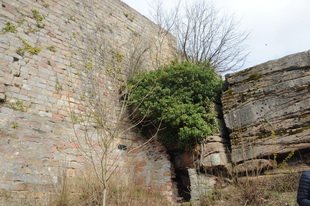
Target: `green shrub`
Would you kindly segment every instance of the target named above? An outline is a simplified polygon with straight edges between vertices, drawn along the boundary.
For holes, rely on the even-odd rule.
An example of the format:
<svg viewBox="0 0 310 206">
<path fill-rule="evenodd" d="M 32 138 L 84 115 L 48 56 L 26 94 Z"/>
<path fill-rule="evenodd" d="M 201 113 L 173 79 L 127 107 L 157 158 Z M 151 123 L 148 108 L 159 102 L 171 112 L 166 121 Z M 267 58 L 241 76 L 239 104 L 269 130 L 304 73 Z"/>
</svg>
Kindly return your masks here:
<svg viewBox="0 0 310 206">
<path fill-rule="evenodd" d="M 157 127 L 160 125 L 161 128 L 158 134 L 158 140 L 170 149 L 179 149 L 181 150 L 190 149 L 196 144 L 203 140 L 206 136 L 214 134 L 217 128 L 216 114 L 213 103 L 219 100 L 222 85 L 222 81 L 218 76 L 214 70 L 208 64 L 183 62 L 179 64 L 175 63 L 169 66 L 164 67 L 154 71 L 143 72 L 139 74 L 134 78 L 129 81 L 128 88 L 130 94 L 128 98 L 133 107 L 137 112 L 136 119 L 143 120 L 142 127 L 144 131 L 150 129 L 150 125 Z"/>
</svg>

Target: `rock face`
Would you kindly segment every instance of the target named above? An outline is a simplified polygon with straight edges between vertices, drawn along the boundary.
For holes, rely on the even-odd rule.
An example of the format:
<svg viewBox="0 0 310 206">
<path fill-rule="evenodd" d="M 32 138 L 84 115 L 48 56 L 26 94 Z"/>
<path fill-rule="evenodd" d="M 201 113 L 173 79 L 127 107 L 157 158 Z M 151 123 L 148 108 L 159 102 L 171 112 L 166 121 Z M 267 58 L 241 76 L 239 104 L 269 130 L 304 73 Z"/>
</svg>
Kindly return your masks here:
<svg viewBox="0 0 310 206">
<path fill-rule="evenodd" d="M 229 159 L 228 144 L 228 140 L 219 136 L 209 136 L 205 141 L 202 147 L 201 156 L 202 160 L 201 161 L 201 165 L 206 169 L 215 169 L 216 167 L 228 165 L 230 161 Z"/>
<path fill-rule="evenodd" d="M 231 140 L 231 147 L 232 151 L 231 156 L 233 162 L 237 163 L 252 159 L 266 158 L 275 154 L 286 154 L 293 150 L 302 150 L 310 147 L 310 52 L 303 52 L 284 57 L 280 59 L 267 62 L 231 75 L 227 75 L 228 89 L 222 97 L 224 117 L 226 125 L 231 132 L 230 136 Z"/>
<path fill-rule="evenodd" d="M 243 163 L 236 165 L 233 169 L 235 170 L 233 171 L 236 175 L 237 174 L 243 173 L 247 175 L 252 174 L 258 174 L 264 170 L 264 169 L 268 169 L 273 167 L 274 165 L 275 167 L 275 161 L 273 160 L 259 159 L 255 159 L 253 160 L 249 160 Z"/>
<path fill-rule="evenodd" d="M 201 196 L 204 196 L 212 192 L 212 189 L 216 183 L 215 179 L 216 178 L 205 175 L 201 175 L 203 174 L 198 175 L 195 169 L 188 169 L 189 177 L 190 177 L 191 191 L 190 190 L 191 200 L 193 201 L 200 200 Z"/>
</svg>

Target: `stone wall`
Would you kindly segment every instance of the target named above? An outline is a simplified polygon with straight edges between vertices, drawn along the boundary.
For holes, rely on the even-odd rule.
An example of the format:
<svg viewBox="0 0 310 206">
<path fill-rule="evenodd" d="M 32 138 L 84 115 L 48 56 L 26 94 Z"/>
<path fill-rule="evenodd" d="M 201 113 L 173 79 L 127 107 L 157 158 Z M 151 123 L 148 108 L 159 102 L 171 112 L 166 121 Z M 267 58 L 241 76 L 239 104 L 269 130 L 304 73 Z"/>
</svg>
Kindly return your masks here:
<svg viewBox="0 0 310 206">
<path fill-rule="evenodd" d="M 120 110 L 119 97 L 120 88 L 124 81 L 137 69 L 153 69 L 165 63 L 174 58 L 175 39 L 165 33 L 160 33 L 158 26 L 123 3 L 118 0 L 88 1 L 68 0 L 64 1 L 46 0 L 42 1 L 28 0 L 2 0 L 0 8 L 0 107 L 0 191 L 5 192 L 1 197 L 13 195 L 16 191 L 20 200 L 27 197 L 29 192 L 39 199 L 48 192 L 54 191 L 54 186 L 60 182 L 64 173 L 69 177 L 78 177 L 85 171 L 85 157 L 81 154 L 80 147 L 76 139 L 77 132 L 84 132 L 81 128 L 74 130 L 79 124 L 72 125 L 72 112 L 81 113 L 85 111 L 81 90 L 90 83 L 82 81 L 88 76 L 87 70 L 96 71 L 101 95 L 107 105 L 107 122 L 115 124 L 117 112 Z M 143 147 L 145 140 L 139 136 L 137 132 L 130 130 L 118 137 L 109 159 L 116 161 L 122 172 L 123 182 L 134 182 L 163 192 L 172 199 L 171 164 L 164 148 L 155 143 Z M 122 125 L 129 128 L 128 121 L 124 120 Z"/>
<path fill-rule="evenodd" d="M 264 158 L 265 159 L 273 158 L 276 153 L 279 157 L 282 154 L 286 155 L 292 151 L 296 154 L 310 148 L 310 114 L 310 56 L 309 52 L 302 52 L 264 63 L 254 67 L 226 76 L 229 86 L 222 99 L 223 103 L 223 109 L 226 125 L 232 133 L 230 135 L 232 152 L 231 150 L 232 161 L 236 163 L 243 162 L 248 160 Z M 271 166 L 269 162 L 266 166 Z"/>
</svg>

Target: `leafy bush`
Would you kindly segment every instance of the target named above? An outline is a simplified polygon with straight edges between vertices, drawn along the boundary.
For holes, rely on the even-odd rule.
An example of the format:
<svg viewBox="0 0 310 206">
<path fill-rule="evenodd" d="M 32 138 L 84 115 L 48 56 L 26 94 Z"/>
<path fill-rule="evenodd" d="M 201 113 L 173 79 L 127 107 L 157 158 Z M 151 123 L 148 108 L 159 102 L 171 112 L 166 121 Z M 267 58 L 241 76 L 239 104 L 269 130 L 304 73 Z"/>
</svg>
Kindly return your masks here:
<svg viewBox="0 0 310 206">
<path fill-rule="evenodd" d="M 129 101 L 137 114 L 136 119 L 142 120 L 141 128 L 149 130 L 151 127 L 160 128 L 157 139 L 170 149 L 181 149 L 179 150 L 189 149 L 207 136 L 214 134 L 217 128 L 216 114 L 213 103 L 219 100 L 222 82 L 214 70 L 208 64 L 183 62 L 179 64 L 175 63 L 169 66 L 163 67 L 154 71 L 143 72 L 139 74 L 134 78 L 130 80 L 128 85 L 129 91 Z"/>
</svg>

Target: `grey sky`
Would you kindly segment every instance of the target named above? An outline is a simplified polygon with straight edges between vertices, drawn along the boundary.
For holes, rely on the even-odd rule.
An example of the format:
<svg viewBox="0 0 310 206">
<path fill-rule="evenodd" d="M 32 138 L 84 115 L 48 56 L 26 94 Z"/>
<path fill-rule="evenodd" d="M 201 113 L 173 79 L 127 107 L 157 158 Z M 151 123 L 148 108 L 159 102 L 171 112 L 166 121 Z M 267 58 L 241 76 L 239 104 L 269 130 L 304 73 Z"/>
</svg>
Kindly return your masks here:
<svg viewBox="0 0 310 206">
<path fill-rule="evenodd" d="M 250 32 L 250 35 L 246 43 L 250 54 L 243 68 L 247 68 L 270 60 L 282 57 L 286 55 L 298 52 L 305 51 L 310 49 L 310 15 L 309 11 L 310 7 L 310 0 L 216 0 L 218 1 L 213 0 L 214 4 L 229 13 L 233 13 L 236 17 L 240 19 L 241 28 Z M 121 0 L 123 1 L 144 15 L 148 17 L 150 8 L 148 3 L 151 0 Z M 168 8 L 174 5 L 177 0 L 164 0 L 164 5 Z M 186 0 L 186 2 L 193 1 L 195 0 Z"/>
</svg>

